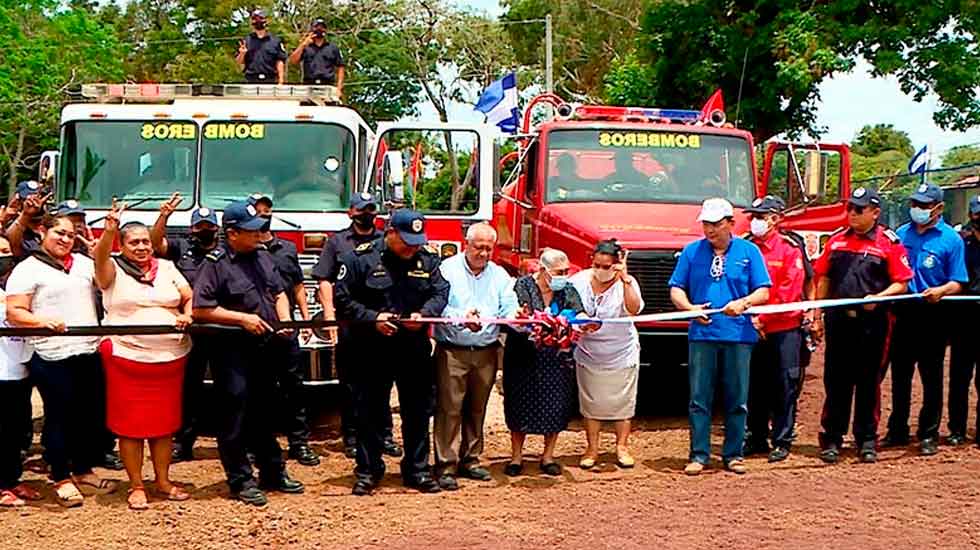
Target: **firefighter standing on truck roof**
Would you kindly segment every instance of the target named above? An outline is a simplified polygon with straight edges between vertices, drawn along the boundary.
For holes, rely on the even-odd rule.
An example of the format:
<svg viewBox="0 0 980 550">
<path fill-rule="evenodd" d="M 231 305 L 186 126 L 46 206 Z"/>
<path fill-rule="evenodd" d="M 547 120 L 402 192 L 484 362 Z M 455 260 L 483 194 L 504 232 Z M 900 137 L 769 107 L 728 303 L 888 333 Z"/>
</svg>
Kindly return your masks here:
<svg viewBox="0 0 980 550">
<path fill-rule="evenodd" d="M 196 280 L 206 255 L 218 246 L 218 223 L 216 211 L 205 207 L 192 210 L 189 230 L 190 234 L 187 239 L 166 237 L 167 222 L 182 200 L 180 193 L 174 193 L 170 199 L 161 204 L 159 217 L 150 229 L 150 238 L 155 254 L 173 262 L 192 288 L 196 287 Z M 174 435 L 172 454 L 173 462 L 193 460 L 193 448 L 197 436 L 204 398 L 203 387 L 207 366 L 216 352 L 213 335 L 201 333 L 192 335 L 193 345 L 186 364 L 183 387 L 183 415 L 181 428 Z"/>
<path fill-rule="evenodd" d="M 290 321 L 289 303 L 284 283 L 277 272 L 273 256 L 261 246 L 260 234 L 270 223 L 258 215 L 254 206 L 242 201 L 228 204 L 223 213 L 224 242 L 206 255 L 194 286 L 193 316 L 196 322 L 228 325 L 245 329 L 214 335 L 215 343 L 220 352 L 214 356 L 211 367 L 217 393 L 216 409 L 219 415 L 217 437 L 220 457 L 233 497 L 250 505 L 265 506 L 267 498 L 263 490 L 296 493 L 304 492 L 304 485 L 288 477 L 269 409 L 274 400 L 275 376 L 271 368 L 284 354 L 291 336 L 288 331 L 275 331 L 272 327 L 280 321 Z M 259 483 L 255 480 L 247 452 L 253 453 L 259 470 Z"/>
<path fill-rule="evenodd" d="M 939 429 L 942 415 L 944 363 L 946 348 L 952 326 L 949 318 L 953 308 L 947 303 L 937 303 L 945 296 L 958 293 L 969 280 L 964 259 L 964 242 L 957 232 L 943 220 L 943 190 L 934 184 L 922 183 L 909 198 L 911 221 L 898 229 L 897 233 L 907 251 L 914 273 L 908 291 L 922 294 L 924 299 L 899 303 L 893 307 L 896 314 L 895 337 L 891 350 L 892 408 L 883 445 L 899 446 L 908 444 L 909 429 L 908 422 L 911 405 L 912 380 L 917 365 L 923 391 L 923 398 L 918 420 L 918 437 L 921 455 L 932 455 L 938 452 Z"/>
<path fill-rule="evenodd" d="M 306 342 L 311 335 L 305 329 L 301 335 L 293 334 L 283 355 L 274 363 L 284 415 L 285 429 L 289 445 L 288 456 L 306 467 L 320 464 L 319 456 L 309 446 L 310 431 L 307 412 L 303 397 L 303 352 L 300 346 L 300 335 Z M 309 320 L 310 316 L 305 288 L 303 284 L 303 273 L 295 243 L 277 238 L 270 230 L 273 205 L 272 198 L 257 192 L 250 196 L 247 202 L 254 206 L 259 216 L 268 222 L 260 237 L 260 241 L 273 256 L 279 274 L 283 281 L 291 315 L 298 307 L 302 320 Z"/>
<path fill-rule="evenodd" d="M 852 399 L 854 404 L 854 434 L 861 462 L 876 462 L 877 431 L 880 413 L 880 385 L 885 367 L 892 325 L 891 314 L 885 304 L 868 303 L 849 307 L 835 307 L 826 311 L 825 398 L 821 421 L 823 430 L 819 437 L 821 448 L 820 458 L 826 463 L 837 463 L 850 418 Z M 817 279 L 817 299 L 882 297 L 903 294 L 913 276 L 906 251 L 897 235 L 878 223 L 881 212 L 881 200 L 876 191 L 860 187 L 852 192 L 847 205 L 848 228 L 840 230 L 831 236 L 814 266 Z M 818 311 L 813 328 L 819 334 L 823 323 Z"/>
<path fill-rule="evenodd" d="M 256 9 L 251 14 L 251 22 L 254 32 L 250 33 L 245 39 L 240 40 L 236 60 L 239 67 L 243 72 L 246 82 L 256 84 L 285 84 L 285 62 L 287 58 L 285 47 L 281 38 L 269 32 L 267 28 L 267 17 L 264 10 Z"/>
<path fill-rule="evenodd" d="M 382 416 L 390 398 L 390 380 L 394 379 L 398 391 L 405 455 L 400 465 L 404 484 L 425 493 L 439 492 L 440 486 L 432 475 L 429 460 L 429 423 L 434 407 L 435 366 L 432 356 L 433 348 L 426 325 L 410 322 L 414 318 L 439 316 L 448 302 L 449 284 L 440 273 L 438 252 L 426 246 L 425 221 L 421 213 L 401 208 L 393 213 L 383 239 L 362 244 L 343 257 L 334 288 L 337 308 L 342 318 L 357 322 L 350 327 L 351 344 L 365 355 L 353 371 L 358 427 L 356 480 L 351 493 L 368 496 L 382 479 L 385 469 L 382 453 L 384 422 Z"/>
<path fill-rule="evenodd" d="M 353 193 L 350 199 L 348 214 L 352 221 L 349 227 L 332 235 L 326 243 L 317 262 L 312 271 L 312 277 L 319 282 L 318 296 L 322 306 L 325 320 L 336 320 L 333 289 L 341 264 L 340 258 L 359 246 L 382 238 L 384 234 L 375 225 L 378 204 L 373 195 L 367 192 Z M 327 331 L 336 347 L 335 359 L 340 380 L 347 392 L 347 396 L 341 411 L 341 428 L 344 440 L 345 454 L 350 458 L 356 458 L 357 437 L 356 426 L 356 408 L 354 403 L 351 370 L 357 363 L 357 356 L 351 348 L 350 330 L 343 330 L 339 336 L 336 327 Z M 386 403 L 383 410 L 384 434 L 383 452 L 389 456 L 398 457 L 402 456 L 402 449 L 395 443 L 392 432 L 393 426 L 390 406 Z"/>
<path fill-rule="evenodd" d="M 789 455 L 792 442 L 796 413 L 797 391 L 801 374 L 800 362 L 803 334 L 801 328 L 804 315 L 803 310 L 783 313 L 753 316 L 753 323 L 761 338 L 753 349 L 751 362 L 745 455 L 768 453 L 770 463 L 785 460 Z M 772 281 L 768 304 L 796 302 L 803 298 L 806 275 L 806 260 L 796 240 L 780 231 L 779 225 L 786 205 L 780 198 L 771 195 L 756 200 L 744 211 L 751 216 L 749 240 L 760 248 Z M 769 439 L 774 447 L 769 452 Z"/>
<path fill-rule="evenodd" d="M 311 24 L 311 31 L 291 54 L 288 59 L 290 63 L 302 66 L 303 74 L 303 83 L 310 85 L 328 85 L 337 87 L 337 93 L 342 95 L 345 72 L 345 63 L 338 46 L 326 40 L 326 23 L 324 19 L 318 18 Z"/>
</svg>

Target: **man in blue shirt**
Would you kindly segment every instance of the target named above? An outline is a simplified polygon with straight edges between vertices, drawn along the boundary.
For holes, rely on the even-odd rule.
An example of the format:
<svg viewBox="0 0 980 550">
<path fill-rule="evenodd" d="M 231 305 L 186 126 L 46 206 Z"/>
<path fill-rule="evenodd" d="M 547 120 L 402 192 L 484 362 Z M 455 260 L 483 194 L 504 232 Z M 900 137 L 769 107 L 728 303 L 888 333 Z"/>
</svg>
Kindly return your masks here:
<svg viewBox="0 0 980 550">
<path fill-rule="evenodd" d="M 491 480 L 490 472 L 479 464 L 479 456 L 483 450 L 483 431 L 486 407 L 497 372 L 499 352 L 499 325 L 484 325 L 474 322 L 463 325 L 439 324 L 434 329 L 437 342 L 436 361 L 437 393 L 437 408 L 434 420 L 434 441 L 436 460 L 436 477 L 443 490 L 456 490 L 458 486 L 455 475 L 482 481 Z M 493 317 L 513 318 L 519 308 L 513 280 L 505 270 L 490 260 L 497 238 L 495 229 L 485 222 L 470 226 L 467 231 L 465 251 L 442 262 L 439 270 L 450 285 L 448 302 L 443 312 L 444 317 L 465 318 Z"/>
<path fill-rule="evenodd" d="M 908 445 L 912 378 L 917 364 L 923 388 L 923 400 L 919 415 L 918 436 L 921 455 L 932 455 L 938 452 L 939 427 L 942 414 L 944 357 L 950 326 L 948 320 L 950 308 L 938 303 L 944 296 L 959 293 L 962 285 L 969 282 L 964 259 L 964 241 L 943 219 L 943 190 L 936 185 L 923 182 L 909 198 L 911 221 L 898 229 L 897 233 L 907 251 L 914 274 L 908 291 L 923 294 L 923 301 L 899 303 L 895 305 L 896 323 L 891 355 L 892 383 L 892 411 L 888 424 L 888 433 L 883 443 L 887 446 Z"/>
<path fill-rule="evenodd" d="M 734 214 L 732 205 L 725 199 L 714 198 L 705 200 L 697 220 L 701 222 L 705 238 L 685 246 L 669 282 L 671 298 L 677 309 L 691 311 L 723 307 L 723 313 L 697 318 L 691 322 L 689 333 L 689 379 L 690 387 L 689 418 L 691 437 L 689 463 L 684 471 L 689 475 L 699 475 L 710 460 L 710 439 L 712 400 L 715 393 L 715 381 L 720 379 L 724 385 L 725 435 L 722 453 L 725 468 L 739 474 L 746 472 L 742 454 L 746 423 L 750 356 L 758 336 L 750 318 L 745 312 L 751 306 L 765 304 L 768 300 L 771 283 L 762 254 L 753 243 L 732 235 Z"/>
</svg>

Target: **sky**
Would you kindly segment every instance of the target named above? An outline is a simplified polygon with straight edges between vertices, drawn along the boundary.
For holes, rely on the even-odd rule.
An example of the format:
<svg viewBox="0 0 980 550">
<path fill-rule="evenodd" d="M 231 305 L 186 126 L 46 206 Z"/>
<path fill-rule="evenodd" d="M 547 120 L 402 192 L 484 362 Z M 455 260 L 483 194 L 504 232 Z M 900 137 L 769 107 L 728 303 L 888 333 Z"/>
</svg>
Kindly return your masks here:
<svg viewBox="0 0 980 550">
<path fill-rule="evenodd" d="M 904 94 L 895 77 L 875 78 L 870 75 L 869 65 L 860 59 L 854 70 L 826 80 L 820 86 L 821 102 L 818 108 L 818 126 L 828 129 L 821 139 L 828 142 L 849 142 L 863 126 L 889 122 L 897 129 L 907 132 L 915 148 L 928 144 L 935 158 L 940 158 L 943 151 L 958 145 L 980 144 L 980 127 L 964 132 L 945 131 L 934 124 L 932 115 L 936 108 L 937 98 L 927 96 L 921 103 Z M 502 12 L 498 0 L 456 0 L 457 5 L 483 11 L 493 16 L 499 16 Z M 473 111 L 471 106 L 459 104 L 452 107 L 450 119 L 456 121 L 477 122 L 482 121 L 482 115 Z M 435 116 L 431 106 L 425 105 L 422 109 L 421 117 Z"/>
</svg>

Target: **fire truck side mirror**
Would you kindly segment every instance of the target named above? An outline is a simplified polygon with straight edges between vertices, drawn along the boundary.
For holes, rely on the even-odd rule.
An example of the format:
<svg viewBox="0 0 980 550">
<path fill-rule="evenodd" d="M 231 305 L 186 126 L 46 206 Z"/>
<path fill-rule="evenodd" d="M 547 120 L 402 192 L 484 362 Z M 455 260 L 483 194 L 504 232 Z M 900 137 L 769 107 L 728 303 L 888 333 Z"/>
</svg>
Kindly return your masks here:
<svg viewBox="0 0 980 550">
<path fill-rule="evenodd" d="M 37 181 L 53 189 L 55 182 L 55 177 L 58 171 L 58 166 L 60 158 L 60 152 L 52 150 L 42 152 L 38 166 L 38 174 Z"/>
<path fill-rule="evenodd" d="M 818 150 L 807 151 L 804 168 L 806 193 L 811 199 L 824 196 L 826 191 L 827 183 L 827 157 Z"/>
</svg>

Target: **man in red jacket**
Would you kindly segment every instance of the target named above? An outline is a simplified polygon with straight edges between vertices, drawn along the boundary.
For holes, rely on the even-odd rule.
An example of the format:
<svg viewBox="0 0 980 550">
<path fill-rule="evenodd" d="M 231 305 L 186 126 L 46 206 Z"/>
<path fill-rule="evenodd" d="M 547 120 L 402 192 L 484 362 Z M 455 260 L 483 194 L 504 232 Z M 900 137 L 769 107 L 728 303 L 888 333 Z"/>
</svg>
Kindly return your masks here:
<svg viewBox="0 0 980 550">
<path fill-rule="evenodd" d="M 761 336 L 754 349 L 751 361 L 747 427 L 745 455 L 769 452 L 769 438 L 773 447 L 768 457 L 770 462 L 783 461 L 789 456 L 795 422 L 799 380 L 801 374 L 800 356 L 803 333 L 801 329 L 804 315 L 802 311 L 754 316 L 753 323 Z M 806 277 L 806 260 L 797 242 L 778 229 L 785 206 L 781 198 L 770 195 L 756 200 L 745 211 L 751 218 L 749 239 L 761 249 L 772 283 L 768 304 L 795 302 L 804 298 L 804 285 Z"/>
</svg>

